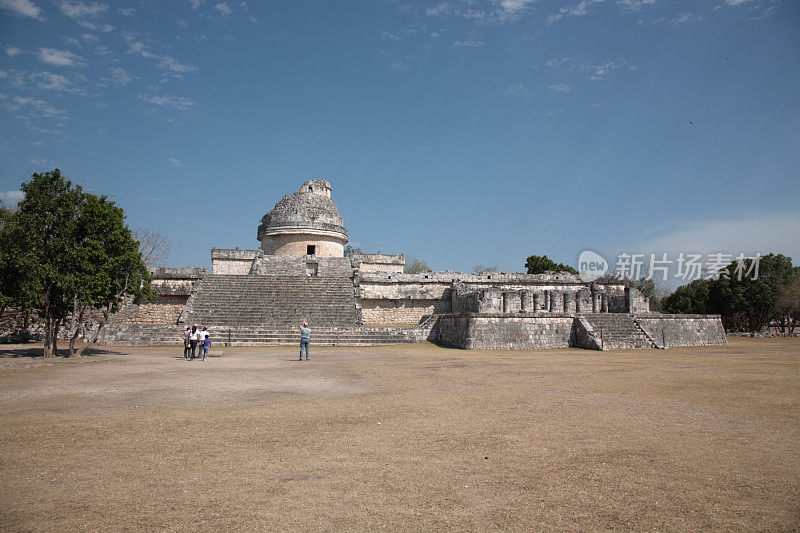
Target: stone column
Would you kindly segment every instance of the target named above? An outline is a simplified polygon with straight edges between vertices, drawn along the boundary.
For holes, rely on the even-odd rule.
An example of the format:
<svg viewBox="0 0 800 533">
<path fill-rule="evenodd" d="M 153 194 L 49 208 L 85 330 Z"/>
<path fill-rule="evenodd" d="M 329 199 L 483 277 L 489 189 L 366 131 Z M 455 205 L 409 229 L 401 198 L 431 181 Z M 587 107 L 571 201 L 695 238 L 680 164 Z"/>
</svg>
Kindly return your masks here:
<svg viewBox="0 0 800 533">
<path fill-rule="evenodd" d="M 529 304 L 528 300 L 530 296 L 529 291 L 521 290 L 520 293 L 520 312 L 524 313 L 528 312 L 529 308 Z"/>
<path fill-rule="evenodd" d="M 534 313 L 538 313 L 540 311 L 541 305 L 541 298 L 540 293 L 533 293 L 532 298 L 533 304 L 532 308 Z"/>
<path fill-rule="evenodd" d="M 609 308 L 608 303 L 608 298 L 606 294 L 602 294 L 601 308 L 601 312 L 606 313 L 608 313 Z"/>
<path fill-rule="evenodd" d="M 564 313 L 576 313 L 576 293 L 572 292 L 564 292 Z"/>
<path fill-rule="evenodd" d="M 550 311 L 556 313 L 563 313 L 563 292 L 557 291 L 551 291 L 551 302 Z"/>
<path fill-rule="evenodd" d="M 549 312 L 550 312 L 551 308 L 551 300 L 552 296 L 551 291 L 545 289 L 544 294 L 544 311 Z"/>
</svg>

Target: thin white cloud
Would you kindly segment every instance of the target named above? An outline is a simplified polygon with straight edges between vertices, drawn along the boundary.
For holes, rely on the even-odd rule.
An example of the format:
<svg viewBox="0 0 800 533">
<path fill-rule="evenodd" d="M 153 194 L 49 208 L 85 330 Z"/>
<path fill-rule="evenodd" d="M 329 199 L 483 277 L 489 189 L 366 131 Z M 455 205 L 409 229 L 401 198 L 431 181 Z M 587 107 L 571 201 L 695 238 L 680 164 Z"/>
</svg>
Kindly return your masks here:
<svg viewBox="0 0 800 533">
<path fill-rule="evenodd" d="M 63 1 L 59 3 L 59 7 L 64 15 L 76 21 L 81 26 L 94 30 L 106 32 L 112 31 L 114 27 L 108 24 L 102 24 L 98 22 L 98 19 L 109 11 L 109 5 L 96 2 L 89 3 L 78 1 Z"/>
<path fill-rule="evenodd" d="M 613 71 L 620 70 L 628 70 L 632 71 L 637 70 L 638 66 L 631 64 L 626 58 L 616 58 L 598 63 L 590 61 L 583 61 L 570 57 L 555 57 L 546 62 L 547 66 L 554 69 L 563 68 L 571 72 L 577 72 L 585 74 L 588 79 L 595 80 L 601 80 L 607 78 Z"/>
<path fill-rule="evenodd" d="M 37 86 L 42 89 L 68 92 L 74 90 L 72 83 L 69 79 L 62 75 L 43 71 L 44 72 L 39 72 L 33 75 L 34 79 L 37 79 Z"/>
<path fill-rule="evenodd" d="M 95 2 L 90 3 L 86 3 L 79 1 L 62 1 L 59 5 L 60 10 L 67 16 L 74 19 L 80 19 L 99 16 L 99 15 L 108 11 L 108 5 Z"/>
<path fill-rule="evenodd" d="M 62 120 L 66 120 L 66 112 L 62 110 L 53 107 L 43 100 L 30 97 L 24 97 L 20 96 L 8 97 L 0 92 L 0 100 L 7 109 L 16 112 L 28 112 L 30 115 L 40 117 L 55 118 Z"/>
<path fill-rule="evenodd" d="M 589 7 L 593 4 L 604 2 L 602 0 L 583 0 L 573 5 L 560 8 L 558 12 L 549 16 L 546 21 L 549 25 L 559 20 L 565 16 L 582 16 L 589 13 Z"/>
<path fill-rule="evenodd" d="M 22 53 L 22 49 L 18 47 L 12 46 L 7 46 L 5 50 L 7 55 L 10 57 L 14 57 Z"/>
<path fill-rule="evenodd" d="M 659 236 L 641 241 L 631 249 L 645 253 L 708 253 L 723 252 L 733 254 L 743 253 L 748 254 L 759 252 L 763 254 L 774 252 L 800 259 L 800 234 L 797 230 L 800 226 L 800 212 L 786 212 L 748 215 L 733 219 L 690 221 L 677 223 L 676 228 Z"/>
<path fill-rule="evenodd" d="M 639 11 L 642 7 L 647 6 L 651 6 L 656 4 L 656 0 L 617 0 L 617 4 L 621 6 L 624 10 L 631 11 Z"/>
<path fill-rule="evenodd" d="M 500 0 L 500 6 L 504 11 L 511 12 L 517 12 L 522 10 L 528 6 L 528 5 L 533 4 L 535 0 Z"/>
<path fill-rule="evenodd" d="M 450 14 L 454 12 L 454 8 L 450 3 L 446 2 L 441 2 L 426 9 L 426 15 L 433 16 L 438 16 Z"/>
<path fill-rule="evenodd" d="M 20 190 L 11 190 L 7 191 L 0 191 L 0 202 L 6 205 L 14 206 L 24 198 L 24 193 Z"/>
<path fill-rule="evenodd" d="M 391 69 L 397 72 L 404 72 L 409 70 L 410 69 L 409 65 L 403 62 L 395 62 L 390 65 Z"/>
<path fill-rule="evenodd" d="M 197 67 L 183 63 L 171 56 L 167 55 L 161 55 L 151 52 L 144 43 L 138 40 L 134 34 L 130 32 L 125 32 L 123 37 L 129 45 L 128 54 L 137 54 L 145 58 L 157 60 L 157 66 L 162 69 L 169 71 L 177 75 L 192 71 L 197 70 Z"/>
<path fill-rule="evenodd" d="M 703 16 L 695 13 L 687 12 L 683 13 L 679 13 L 675 15 L 667 17 L 660 17 L 652 21 L 652 24 L 657 25 L 676 25 L 691 22 L 703 21 Z"/>
<path fill-rule="evenodd" d="M 550 89 L 555 92 L 568 92 L 572 89 L 569 85 L 565 84 L 555 84 L 549 86 Z"/>
<path fill-rule="evenodd" d="M 108 47 L 102 44 L 100 44 L 96 46 L 94 53 L 97 55 L 105 56 L 108 55 L 112 55 L 113 51 Z"/>
<path fill-rule="evenodd" d="M 177 167 L 181 167 L 185 166 L 185 162 L 175 158 L 168 158 L 167 161 L 171 163 L 173 166 Z"/>
<path fill-rule="evenodd" d="M 69 51 L 49 48 L 40 48 L 39 50 L 38 57 L 41 62 L 56 66 L 65 66 L 69 67 L 78 66 L 82 66 L 85 62 L 83 58 Z"/>
<path fill-rule="evenodd" d="M 530 95 L 531 91 L 525 84 L 521 83 L 514 83 L 507 88 L 505 92 L 507 94 L 517 96 L 526 97 Z"/>
<path fill-rule="evenodd" d="M 134 8 L 122 8 L 118 9 L 118 12 L 124 16 L 132 17 L 136 16 L 136 9 Z"/>
<path fill-rule="evenodd" d="M 204 0 L 189 0 L 191 6 L 193 10 L 196 10 L 202 5 L 203 1 Z"/>
<path fill-rule="evenodd" d="M 110 82 L 120 87 L 128 85 L 132 80 L 132 78 L 128 72 L 124 69 L 120 67 L 111 67 L 110 70 L 111 75 L 102 79 L 105 81 Z"/>
<path fill-rule="evenodd" d="M 41 8 L 29 0 L 0 0 L 0 8 L 19 16 L 28 17 L 38 20 L 44 20 Z"/>
<path fill-rule="evenodd" d="M 171 107 L 180 110 L 187 110 L 196 105 L 196 102 L 188 98 L 179 96 L 167 95 L 157 95 L 139 94 L 136 98 L 150 104 L 162 107 Z"/>
<path fill-rule="evenodd" d="M 457 40 L 452 44 L 456 47 L 467 48 L 477 47 L 481 47 L 485 45 L 485 41 L 474 39 L 468 40 Z"/>
<path fill-rule="evenodd" d="M 227 16 L 231 14 L 232 10 L 230 6 L 229 6 L 227 2 L 220 2 L 215 5 L 214 8 L 216 10 L 223 16 Z"/>
<path fill-rule="evenodd" d="M 518 20 L 525 11 L 529 10 L 536 0 L 491 0 L 489 9 L 478 9 L 474 7 L 477 3 L 470 0 L 463 0 L 459 2 L 441 1 L 425 10 L 425 15 L 438 17 L 455 16 L 483 25 L 507 24 Z"/>
</svg>

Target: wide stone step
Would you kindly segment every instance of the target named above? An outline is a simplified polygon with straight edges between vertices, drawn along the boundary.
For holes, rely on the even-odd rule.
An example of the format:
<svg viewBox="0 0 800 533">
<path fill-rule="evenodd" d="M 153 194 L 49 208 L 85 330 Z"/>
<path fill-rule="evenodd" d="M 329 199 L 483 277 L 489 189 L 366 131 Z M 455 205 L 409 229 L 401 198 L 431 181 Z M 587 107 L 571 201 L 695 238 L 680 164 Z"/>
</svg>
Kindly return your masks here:
<svg viewBox="0 0 800 533">
<path fill-rule="evenodd" d="M 239 325 L 265 323 L 294 325 L 301 320 L 308 320 L 314 324 L 324 326 L 354 326 L 359 323 L 360 314 L 357 308 L 356 292 L 349 276 L 320 278 L 303 276 L 231 276 L 211 275 L 203 279 L 198 285 L 187 322 L 226 325 Z"/>
</svg>

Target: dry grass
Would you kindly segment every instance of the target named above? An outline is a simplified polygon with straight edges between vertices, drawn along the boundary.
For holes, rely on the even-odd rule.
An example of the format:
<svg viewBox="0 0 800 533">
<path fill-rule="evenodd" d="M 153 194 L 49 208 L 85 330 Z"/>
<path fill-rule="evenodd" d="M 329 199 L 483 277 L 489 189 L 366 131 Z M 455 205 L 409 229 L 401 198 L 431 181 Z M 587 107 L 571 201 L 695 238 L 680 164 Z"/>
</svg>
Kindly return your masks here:
<svg viewBox="0 0 800 533">
<path fill-rule="evenodd" d="M 14 347 L 0 349 L 0 530 L 151 529 L 168 530 L 253 529 L 284 530 L 526 530 L 671 529 L 799 530 L 800 524 L 800 342 L 796 339 L 731 339 L 730 346 L 604 353 L 576 350 L 509 352 L 457 351 L 426 344 L 357 349 L 312 347 L 312 362 L 297 362 L 294 348 L 226 349 L 224 358 L 184 362 L 181 349 L 117 349 L 71 361 L 12 356 L 21 352 Z"/>
</svg>

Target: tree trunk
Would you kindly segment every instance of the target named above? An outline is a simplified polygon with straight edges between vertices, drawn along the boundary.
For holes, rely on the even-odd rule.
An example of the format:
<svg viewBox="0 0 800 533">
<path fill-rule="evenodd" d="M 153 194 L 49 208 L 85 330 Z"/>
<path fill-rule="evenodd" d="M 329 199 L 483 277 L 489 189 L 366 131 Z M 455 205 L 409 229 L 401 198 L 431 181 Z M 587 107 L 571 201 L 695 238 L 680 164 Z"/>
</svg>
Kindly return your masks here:
<svg viewBox="0 0 800 533">
<path fill-rule="evenodd" d="M 53 322 L 53 331 L 52 348 L 53 356 L 57 356 L 58 354 L 57 350 L 58 336 L 62 321 L 62 319 L 58 319 Z"/>
<path fill-rule="evenodd" d="M 30 324 L 30 317 L 31 319 L 32 310 L 30 309 L 26 309 L 25 312 L 24 317 L 24 321 L 22 327 L 23 332 L 28 332 Z"/>
<path fill-rule="evenodd" d="M 50 315 L 49 293 L 45 295 L 43 305 L 44 323 L 44 337 L 43 356 L 46 358 L 52 356 L 53 353 L 51 344 L 52 340 L 52 319 Z"/>
<path fill-rule="evenodd" d="M 76 356 L 80 356 L 84 348 L 82 347 L 76 353 L 75 347 L 75 343 L 80 332 L 80 324 L 82 323 L 86 308 L 85 306 L 81 306 L 78 312 L 77 300 L 73 312 L 71 336 L 69 346 L 69 357 Z"/>
<path fill-rule="evenodd" d="M 77 295 L 73 299 L 73 311 L 70 318 L 70 323 L 67 335 L 71 337 L 72 333 L 76 330 L 76 321 L 78 310 Z"/>
<path fill-rule="evenodd" d="M 86 345 L 79 349 L 78 354 L 79 356 L 84 349 L 94 345 L 99 339 L 101 333 L 109 318 L 112 305 L 110 302 L 107 307 L 103 312 L 103 316 L 98 325 L 98 328 L 90 342 Z"/>
</svg>

